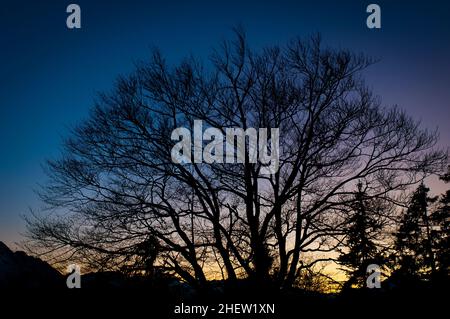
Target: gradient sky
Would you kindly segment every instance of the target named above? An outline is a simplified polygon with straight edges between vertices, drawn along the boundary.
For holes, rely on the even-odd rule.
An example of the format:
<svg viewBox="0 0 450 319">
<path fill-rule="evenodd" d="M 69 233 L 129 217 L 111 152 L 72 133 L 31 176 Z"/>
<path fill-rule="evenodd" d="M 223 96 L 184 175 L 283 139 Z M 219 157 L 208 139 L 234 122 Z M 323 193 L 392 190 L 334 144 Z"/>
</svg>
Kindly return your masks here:
<svg viewBox="0 0 450 319">
<path fill-rule="evenodd" d="M 429 128 L 439 128 L 442 148 L 450 146 L 450 88 L 450 5 L 444 1 L 353 1 L 245 1 L 182 1 L 82 1 L 78 0 L 30 1 L 6 1 L 0 4 L 0 226 L 0 240 L 12 245 L 20 240 L 24 227 L 21 215 L 27 215 L 30 208 L 40 208 L 33 190 L 46 180 L 40 165 L 47 159 L 58 156 L 62 139 L 70 128 L 88 116 L 92 102 L 97 92 L 110 89 L 117 75 L 131 72 L 135 61 L 147 58 L 152 47 L 159 47 L 169 61 L 175 63 L 190 53 L 205 58 L 219 42 L 232 36 L 231 28 L 239 24 L 245 26 L 250 44 L 256 48 L 285 42 L 294 37 L 320 32 L 325 42 L 333 46 L 364 52 L 382 60 L 366 71 L 366 80 L 386 105 L 397 104 Z M 367 15 L 365 8 L 370 3 L 380 4 L 382 12 L 382 29 L 369 31 L 365 23 Z M 72 2 L 81 6 L 82 29 L 70 30 L 66 28 L 66 8 Z M 445 186 L 434 179 L 431 183 L 433 193 L 442 192 Z"/>
</svg>

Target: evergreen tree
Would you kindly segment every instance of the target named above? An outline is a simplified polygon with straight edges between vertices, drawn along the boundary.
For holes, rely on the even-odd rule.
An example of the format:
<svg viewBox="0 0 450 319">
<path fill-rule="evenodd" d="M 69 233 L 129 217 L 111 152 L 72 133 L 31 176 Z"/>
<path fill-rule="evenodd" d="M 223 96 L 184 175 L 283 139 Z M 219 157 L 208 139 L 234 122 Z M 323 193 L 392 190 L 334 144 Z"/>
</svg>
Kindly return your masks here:
<svg viewBox="0 0 450 319">
<path fill-rule="evenodd" d="M 436 271 L 437 279 L 440 280 L 444 278 L 448 279 L 450 272 L 450 190 L 447 190 L 446 193 L 441 196 L 438 207 L 433 213 L 431 217 L 431 221 L 433 226 L 432 232 L 433 244 L 433 249 L 435 252 Z M 450 182 L 450 165 L 447 172 L 447 173 L 440 177 L 445 182 Z"/>
<path fill-rule="evenodd" d="M 409 206 L 402 218 L 399 229 L 396 235 L 395 249 L 398 253 L 397 262 L 400 267 L 398 271 L 401 274 L 418 278 L 431 271 L 433 274 L 435 271 L 435 265 L 432 236 L 432 227 L 428 210 L 428 204 L 434 200 L 428 197 L 429 187 L 428 189 L 422 182 L 412 196 L 410 200 Z"/>
<path fill-rule="evenodd" d="M 355 195 L 355 201 L 352 209 L 353 213 L 349 218 L 345 244 L 347 252 L 342 252 L 338 260 L 340 264 L 344 265 L 347 269 L 343 270 L 347 272 L 349 279 L 344 286 L 344 288 L 351 288 L 352 286 L 365 287 L 367 275 L 366 272 L 367 266 L 374 263 L 379 265 L 382 260 L 382 256 L 375 242 L 375 240 L 381 228 L 380 220 L 376 217 L 381 207 L 377 201 L 373 199 L 368 199 L 366 194 L 362 187 L 362 183 L 358 183 L 358 189 Z"/>
</svg>

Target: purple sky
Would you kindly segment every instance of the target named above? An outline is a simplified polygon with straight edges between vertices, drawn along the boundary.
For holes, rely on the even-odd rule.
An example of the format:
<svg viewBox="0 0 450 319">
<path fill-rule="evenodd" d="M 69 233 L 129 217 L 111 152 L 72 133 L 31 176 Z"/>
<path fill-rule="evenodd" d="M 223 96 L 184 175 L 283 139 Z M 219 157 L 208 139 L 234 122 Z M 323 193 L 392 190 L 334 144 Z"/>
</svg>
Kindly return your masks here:
<svg viewBox="0 0 450 319">
<path fill-rule="evenodd" d="M 29 213 L 29 208 L 40 208 L 32 189 L 45 181 L 41 166 L 45 159 L 58 155 L 62 137 L 66 136 L 67 129 L 87 116 L 96 92 L 110 89 L 116 76 L 131 71 L 135 60 L 145 58 L 152 46 L 158 46 L 170 61 L 176 62 L 188 54 L 207 57 L 211 49 L 223 39 L 231 37 L 231 27 L 241 24 L 246 28 L 249 41 L 256 48 L 277 43 L 281 44 L 294 37 L 320 32 L 325 42 L 333 46 L 361 51 L 382 60 L 367 70 L 366 80 L 386 105 L 398 105 L 431 129 L 438 127 L 441 135 L 440 145 L 446 149 L 450 144 L 449 106 L 450 100 L 450 5 L 445 2 L 385 1 L 313 1 L 309 4 L 302 1 L 270 1 L 266 2 L 218 1 L 24 1 L 3 2 L 0 11 L 0 34 L 2 41 L 0 76 L 0 190 L 0 240 L 10 244 L 21 239 L 20 233 L 24 231 L 22 216 Z M 82 11 L 82 30 L 68 30 L 65 25 L 66 6 L 72 2 L 79 3 Z M 366 26 L 366 6 L 371 2 L 379 3 L 382 11 L 382 30 L 369 30 Z M 429 182 L 434 193 L 442 192 L 446 187 L 434 178 Z"/>
</svg>

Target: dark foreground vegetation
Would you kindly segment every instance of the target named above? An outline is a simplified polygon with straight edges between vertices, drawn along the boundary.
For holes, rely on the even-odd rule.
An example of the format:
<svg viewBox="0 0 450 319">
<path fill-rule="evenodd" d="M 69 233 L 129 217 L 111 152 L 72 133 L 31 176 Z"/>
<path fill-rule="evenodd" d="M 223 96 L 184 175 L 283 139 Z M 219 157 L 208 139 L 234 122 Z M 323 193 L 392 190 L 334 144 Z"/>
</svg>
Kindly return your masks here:
<svg viewBox="0 0 450 319">
<path fill-rule="evenodd" d="M 325 294 L 298 288 L 280 289 L 274 284 L 267 282 L 263 284 L 247 280 L 225 281 L 209 281 L 207 285 L 201 288 L 195 288 L 175 278 L 167 276 L 157 276 L 151 279 L 143 276 L 127 276 L 118 272 L 100 272 L 81 275 L 82 288 L 78 289 L 68 289 L 66 285 L 66 277 L 41 260 L 28 256 L 22 252 L 13 253 L 4 244 L 0 243 L 0 291 L 5 305 L 11 300 L 23 302 L 28 307 L 10 308 L 18 314 L 33 314 L 42 313 L 46 315 L 61 314 L 63 310 L 81 314 L 87 312 L 104 316 L 111 315 L 122 315 L 131 316 L 147 314 L 149 318 L 200 318 L 200 315 L 174 313 L 176 306 L 208 305 L 217 308 L 219 304 L 264 304 L 275 305 L 275 314 L 220 314 L 209 312 L 205 318 L 295 318 L 301 313 L 314 313 L 319 316 L 342 314 L 353 316 L 381 313 L 412 314 L 418 311 L 435 312 L 445 309 L 445 301 L 448 297 L 447 287 L 450 281 L 445 277 L 430 281 L 416 279 L 411 276 L 394 275 L 381 283 L 381 289 L 358 288 L 345 288 L 340 292 Z"/>
</svg>

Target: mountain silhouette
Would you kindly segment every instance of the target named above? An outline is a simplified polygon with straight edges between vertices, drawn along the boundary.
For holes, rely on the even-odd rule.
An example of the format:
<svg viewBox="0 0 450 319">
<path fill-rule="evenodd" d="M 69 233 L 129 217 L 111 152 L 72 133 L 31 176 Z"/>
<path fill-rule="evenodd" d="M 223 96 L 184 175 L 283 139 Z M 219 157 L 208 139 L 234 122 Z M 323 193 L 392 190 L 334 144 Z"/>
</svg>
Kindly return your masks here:
<svg viewBox="0 0 450 319">
<path fill-rule="evenodd" d="M 56 270 L 47 263 L 38 258 L 28 256 L 25 252 L 21 251 L 14 252 L 9 249 L 4 243 L 0 241 L 0 289 L 42 288 L 55 288 L 64 287 L 64 277 Z"/>
</svg>

